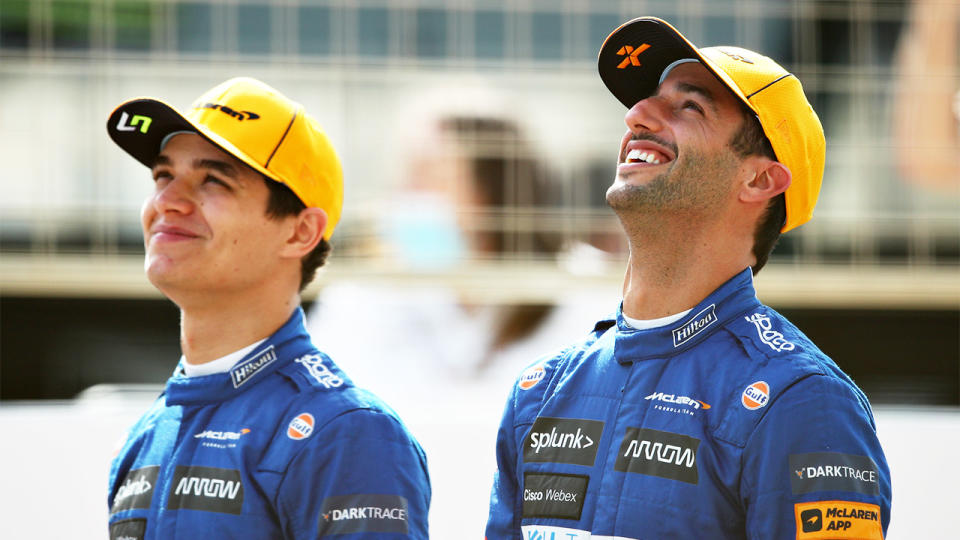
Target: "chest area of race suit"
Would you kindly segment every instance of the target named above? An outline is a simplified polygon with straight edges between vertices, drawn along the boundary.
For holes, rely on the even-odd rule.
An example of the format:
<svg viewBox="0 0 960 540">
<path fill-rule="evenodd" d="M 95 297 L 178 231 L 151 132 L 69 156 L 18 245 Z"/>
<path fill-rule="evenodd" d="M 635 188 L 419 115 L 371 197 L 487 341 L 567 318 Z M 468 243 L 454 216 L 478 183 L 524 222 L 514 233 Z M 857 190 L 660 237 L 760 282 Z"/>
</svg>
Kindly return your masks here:
<svg viewBox="0 0 960 540">
<path fill-rule="evenodd" d="M 157 538 L 192 530 L 188 537 L 213 526 L 215 534 L 238 534 L 251 537 L 270 537 L 269 524 L 274 521 L 271 500 L 289 458 L 312 434 L 316 420 L 308 410 L 289 409 L 283 404 L 271 404 L 271 394 L 277 392 L 276 384 L 266 383 L 252 389 L 240 398 L 214 404 L 164 407 L 155 407 L 125 446 L 113 485 L 110 511 L 111 537 Z"/>
<path fill-rule="evenodd" d="M 520 474 L 523 523 L 581 523 L 586 530 L 596 530 L 593 524 L 617 522 L 619 530 L 707 530 L 729 530 L 732 536 L 744 525 L 728 518 L 742 514 L 738 494 L 741 442 L 751 425 L 731 426 L 754 413 L 758 419 L 771 397 L 770 383 L 744 367 L 750 364 L 740 343 L 726 332 L 717 332 L 699 346 L 676 355 L 632 361 L 615 357 L 611 336 L 604 336 L 570 367 L 565 368 L 549 384 L 553 385 L 544 400 L 522 411 L 515 427 Z M 649 529 L 656 522 L 667 528 Z M 519 394 L 525 392 L 521 378 Z"/>
</svg>

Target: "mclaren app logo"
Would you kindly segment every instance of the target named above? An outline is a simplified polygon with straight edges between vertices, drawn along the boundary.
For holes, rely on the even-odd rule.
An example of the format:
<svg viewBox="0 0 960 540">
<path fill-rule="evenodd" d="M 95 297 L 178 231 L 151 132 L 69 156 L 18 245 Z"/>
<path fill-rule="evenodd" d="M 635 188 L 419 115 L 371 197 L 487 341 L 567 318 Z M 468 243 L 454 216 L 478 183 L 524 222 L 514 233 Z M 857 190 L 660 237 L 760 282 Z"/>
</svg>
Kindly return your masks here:
<svg viewBox="0 0 960 540">
<path fill-rule="evenodd" d="M 600 421 L 581 419 L 574 419 L 541 417 L 536 420 L 524 442 L 524 460 L 528 462 L 546 462 L 565 463 L 592 466 L 595 460 L 599 441 L 602 435 L 604 423 Z"/>
<path fill-rule="evenodd" d="M 799 503 L 795 505 L 797 540 L 846 539 L 882 539 L 882 527 L 879 506 L 871 504 L 846 501 L 818 501 L 807 503 Z"/>
</svg>

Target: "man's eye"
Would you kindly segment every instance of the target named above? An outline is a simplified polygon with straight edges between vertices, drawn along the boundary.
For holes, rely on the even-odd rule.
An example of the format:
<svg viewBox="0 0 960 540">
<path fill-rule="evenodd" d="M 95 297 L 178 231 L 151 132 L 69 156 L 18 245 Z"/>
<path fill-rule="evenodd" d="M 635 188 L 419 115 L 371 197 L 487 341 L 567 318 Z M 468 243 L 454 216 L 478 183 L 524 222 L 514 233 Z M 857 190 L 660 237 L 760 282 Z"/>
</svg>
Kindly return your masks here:
<svg viewBox="0 0 960 540">
<path fill-rule="evenodd" d="M 169 180 L 173 177 L 168 171 L 164 171 L 160 170 L 162 171 L 157 171 L 153 173 L 153 178 L 155 182 L 159 182 L 162 180 Z"/>
<path fill-rule="evenodd" d="M 213 183 L 225 188 L 230 189 L 230 187 L 227 183 L 223 181 L 218 178 L 211 175 L 207 175 L 204 180 L 204 183 Z"/>
<path fill-rule="evenodd" d="M 683 104 L 682 108 L 687 109 L 693 110 L 698 113 L 702 115 L 704 112 L 703 108 L 699 106 L 696 102 L 688 100 Z"/>
</svg>

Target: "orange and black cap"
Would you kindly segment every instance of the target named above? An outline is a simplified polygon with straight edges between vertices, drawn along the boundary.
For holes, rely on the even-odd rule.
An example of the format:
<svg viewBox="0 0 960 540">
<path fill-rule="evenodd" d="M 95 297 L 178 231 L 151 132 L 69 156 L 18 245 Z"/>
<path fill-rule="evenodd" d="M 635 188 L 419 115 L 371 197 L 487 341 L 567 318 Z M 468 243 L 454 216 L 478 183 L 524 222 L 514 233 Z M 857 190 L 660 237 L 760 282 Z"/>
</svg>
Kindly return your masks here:
<svg viewBox="0 0 960 540">
<path fill-rule="evenodd" d="M 182 131 L 196 132 L 221 149 L 267 177 L 285 185 L 308 207 L 324 209 L 328 220 L 323 236 L 328 241 L 341 216 L 343 196 L 342 168 L 336 153 L 322 127 L 302 107 L 266 84 L 254 79 L 241 77 L 228 80 L 203 94 L 185 114 L 160 100 L 153 98 L 137 98 L 124 102 L 113 111 L 107 122 L 107 130 L 112 140 L 145 166 L 152 167 L 167 137 Z"/>
<path fill-rule="evenodd" d="M 598 58 L 598 69 L 602 80 L 615 97 L 628 108 L 655 93 L 665 74 L 677 63 L 685 61 L 699 61 L 730 90 L 740 101 L 756 115 L 779 161 L 790 169 L 792 177 L 791 184 L 785 193 L 786 219 L 781 231 L 786 232 L 808 221 L 812 216 L 822 182 L 825 158 L 825 141 L 821 123 L 805 96 L 799 80 L 770 58 L 746 49 L 728 46 L 697 48 L 667 22 L 654 17 L 641 17 L 621 25 L 608 36 L 601 48 Z"/>
</svg>

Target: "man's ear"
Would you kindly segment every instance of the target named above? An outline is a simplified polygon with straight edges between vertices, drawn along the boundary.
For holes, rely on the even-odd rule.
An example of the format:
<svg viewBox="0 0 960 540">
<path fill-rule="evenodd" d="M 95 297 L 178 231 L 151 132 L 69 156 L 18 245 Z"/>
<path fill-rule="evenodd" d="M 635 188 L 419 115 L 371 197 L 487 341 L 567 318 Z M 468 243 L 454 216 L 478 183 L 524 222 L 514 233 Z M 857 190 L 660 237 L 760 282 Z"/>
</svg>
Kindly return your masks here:
<svg viewBox="0 0 960 540">
<path fill-rule="evenodd" d="M 292 216 L 293 224 L 293 229 L 283 248 L 283 255 L 298 259 L 303 257 L 314 249 L 322 238 L 328 221 L 326 212 L 319 208 L 305 208 L 296 216 Z"/>
<path fill-rule="evenodd" d="M 767 158 L 759 158 L 753 178 L 742 185 L 739 197 L 741 202 L 750 203 L 765 202 L 782 193 L 790 186 L 792 175 L 789 169 L 781 163 Z"/>
</svg>

